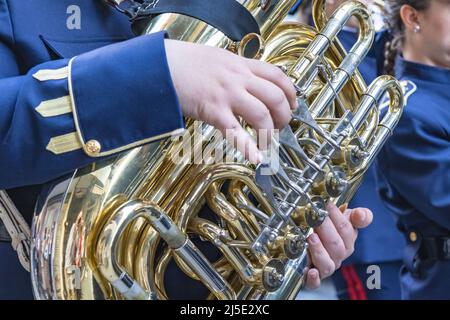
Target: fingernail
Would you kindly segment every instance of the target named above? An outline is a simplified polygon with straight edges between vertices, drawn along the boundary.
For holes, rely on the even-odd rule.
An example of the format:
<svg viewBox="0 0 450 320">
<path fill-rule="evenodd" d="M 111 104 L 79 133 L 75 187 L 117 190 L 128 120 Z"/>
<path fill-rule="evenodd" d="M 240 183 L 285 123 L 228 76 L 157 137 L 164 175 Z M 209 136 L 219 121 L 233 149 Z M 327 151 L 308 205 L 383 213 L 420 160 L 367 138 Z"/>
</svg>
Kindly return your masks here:
<svg viewBox="0 0 450 320">
<path fill-rule="evenodd" d="M 364 223 L 367 219 L 368 214 L 366 209 L 362 210 L 362 212 L 363 212 L 361 216 L 361 221 Z"/>
<path fill-rule="evenodd" d="M 259 151 L 258 150 L 257 158 L 258 164 L 259 164 L 263 163 L 264 159 L 264 155 Z"/>
<path fill-rule="evenodd" d="M 311 243 L 313 244 L 317 244 L 319 243 L 319 239 L 317 234 L 315 233 L 313 233 L 310 237 L 310 239 L 309 237 Z"/>
<path fill-rule="evenodd" d="M 257 153 L 253 153 L 249 154 L 247 158 L 252 164 L 257 165 L 262 163 L 264 158 L 263 157 L 259 151 L 255 152 Z"/>
<path fill-rule="evenodd" d="M 329 211 L 333 208 L 334 204 L 332 201 L 328 201 L 326 204 L 326 208 L 328 212 Z"/>
<path fill-rule="evenodd" d="M 343 203 L 345 204 L 342 204 L 339 208 L 343 214 L 347 209 L 348 207 L 348 203 Z"/>
</svg>

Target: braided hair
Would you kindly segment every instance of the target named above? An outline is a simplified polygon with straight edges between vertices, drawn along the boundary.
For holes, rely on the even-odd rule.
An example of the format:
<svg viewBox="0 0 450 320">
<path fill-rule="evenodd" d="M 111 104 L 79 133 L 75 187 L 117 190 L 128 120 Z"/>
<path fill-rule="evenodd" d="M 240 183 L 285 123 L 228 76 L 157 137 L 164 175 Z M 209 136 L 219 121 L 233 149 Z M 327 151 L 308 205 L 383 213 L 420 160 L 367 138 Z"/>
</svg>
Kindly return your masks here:
<svg viewBox="0 0 450 320">
<path fill-rule="evenodd" d="M 405 39 L 405 27 L 401 18 L 400 12 L 403 5 L 408 5 L 419 11 L 425 11 L 430 5 L 432 0 L 385 0 L 385 18 L 387 27 L 391 37 L 390 41 L 387 42 L 385 46 L 384 59 L 384 72 L 391 75 L 395 76 L 395 59 L 397 55 L 401 50 Z"/>
</svg>

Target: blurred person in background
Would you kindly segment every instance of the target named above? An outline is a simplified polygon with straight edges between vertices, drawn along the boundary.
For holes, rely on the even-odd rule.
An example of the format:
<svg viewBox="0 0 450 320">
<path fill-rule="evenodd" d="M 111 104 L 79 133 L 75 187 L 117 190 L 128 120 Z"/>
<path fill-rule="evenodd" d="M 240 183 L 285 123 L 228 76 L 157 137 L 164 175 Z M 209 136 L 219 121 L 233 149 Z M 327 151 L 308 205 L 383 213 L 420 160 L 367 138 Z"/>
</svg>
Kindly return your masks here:
<svg viewBox="0 0 450 320">
<path fill-rule="evenodd" d="M 386 47 L 385 70 L 389 73 L 408 83 L 408 87 L 415 92 L 408 97 L 403 115 L 393 135 L 382 150 L 377 162 L 377 170 L 381 195 L 390 209 L 398 217 L 398 224 L 407 240 L 400 277 L 402 299 L 450 299 L 450 89 L 450 0 L 386 0 L 386 20 L 391 38 Z"/>
<path fill-rule="evenodd" d="M 332 277 L 338 299 L 363 300 L 388 300 L 400 298 L 399 270 L 402 264 L 402 252 L 405 245 L 405 241 L 396 226 L 393 214 L 384 203 L 377 192 L 375 168 L 373 164 L 365 174 L 362 184 L 350 203 L 351 207 L 364 204 L 374 212 L 374 220 L 371 226 L 360 232 L 355 245 L 355 252 Z M 381 7 L 375 4 L 375 1 L 360 1 L 371 7 L 375 27 L 377 31 L 373 46 L 366 57 L 358 68 L 367 84 L 371 83 L 375 78 L 383 73 L 384 50 L 387 39 L 387 32 L 384 27 L 383 20 Z M 356 43 L 358 36 L 358 24 L 356 19 L 352 19 L 337 36 L 347 51 Z M 300 21 L 312 25 L 311 7 L 312 1 L 302 0 L 292 10 L 301 10 L 302 13 L 291 11 Z M 326 6 L 327 15 L 331 16 L 338 7 L 343 4 L 346 0 L 328 0 Z M 371 282 L 378 269 L 381 277 L 379 285 Z"/>
</svg>

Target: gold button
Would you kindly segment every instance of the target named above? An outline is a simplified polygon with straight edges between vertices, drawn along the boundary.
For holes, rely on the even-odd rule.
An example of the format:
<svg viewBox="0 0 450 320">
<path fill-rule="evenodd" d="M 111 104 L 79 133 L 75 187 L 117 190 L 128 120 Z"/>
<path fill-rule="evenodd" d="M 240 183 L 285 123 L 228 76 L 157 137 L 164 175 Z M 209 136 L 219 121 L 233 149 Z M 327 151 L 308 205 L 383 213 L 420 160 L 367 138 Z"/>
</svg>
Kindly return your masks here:
<svg viewBox="0 0 450 320">
<path fill-rule="evenodd" d="M 89 140 L 85 145 L 86 152 L 89 154 L 94 155 L 99 153 L 101 149 L 101 144 L 96 140 Z"/>
<path fill-rule="evenodd" d="M 414 232 L 410 232 L 409 234 L 409 238 L 411 242 L 416 242 L 417 240 L 417 234 Z"/>
</svg>

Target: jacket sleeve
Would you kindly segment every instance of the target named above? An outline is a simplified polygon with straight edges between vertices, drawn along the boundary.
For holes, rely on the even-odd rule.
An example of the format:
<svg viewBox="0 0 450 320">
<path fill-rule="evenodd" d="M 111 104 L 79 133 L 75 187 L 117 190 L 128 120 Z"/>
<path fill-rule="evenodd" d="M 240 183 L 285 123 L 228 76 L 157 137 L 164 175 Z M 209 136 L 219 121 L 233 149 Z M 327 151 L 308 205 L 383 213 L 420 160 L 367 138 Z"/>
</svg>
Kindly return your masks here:
<svg viewBox="0 0 450 320">
<path fill-rule="evenodd" d="M 185 126 L 165 55 L 164 41 L 165 33 L 159 33 L 140 37 L 82 54 L 70 60 L 64 59 L 47 62 L 36 66 L 24 74 L 19 74 L 19 64 L 14 53 L 14 38 L 6 7 L 0 5 L 0 114 L 0 188 L 9 188 L 45 182 L 104 157 L 181 132 Z"/>
<path fill-rule="evenodd" d="M 423 119 L 427 116 L 414 114 L 405 111 L 396 130 L 378 158 L 379 170 L 385 183 L 393 189 L 414 208 L 436 223 L 450 230 L 450 142 L 446 138 L 444 132 L 440 132 L 436 125 L 427 124 Z M 389 192 L 391 199 L 386 200 L 395 203 L 395 193 Z"/>
</svg>

